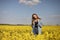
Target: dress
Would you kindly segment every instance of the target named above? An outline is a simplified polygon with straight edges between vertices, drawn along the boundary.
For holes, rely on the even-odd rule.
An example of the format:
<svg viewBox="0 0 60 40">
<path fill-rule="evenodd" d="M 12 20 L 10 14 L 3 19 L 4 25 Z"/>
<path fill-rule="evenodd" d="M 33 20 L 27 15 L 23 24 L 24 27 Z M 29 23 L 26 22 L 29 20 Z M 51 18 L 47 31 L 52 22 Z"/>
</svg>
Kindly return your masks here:
<svg viewBox="0 0 60 40">
<path fill-rule="evenodd" d="M 33 30 L 32 30 L 35 35 L 40 34 L 41 34 L 42 28 L 42 24 L 39 20 L 37 24 L 39 25 L 36 26 L 34 22 L 33 26 Z"/>
</svg>

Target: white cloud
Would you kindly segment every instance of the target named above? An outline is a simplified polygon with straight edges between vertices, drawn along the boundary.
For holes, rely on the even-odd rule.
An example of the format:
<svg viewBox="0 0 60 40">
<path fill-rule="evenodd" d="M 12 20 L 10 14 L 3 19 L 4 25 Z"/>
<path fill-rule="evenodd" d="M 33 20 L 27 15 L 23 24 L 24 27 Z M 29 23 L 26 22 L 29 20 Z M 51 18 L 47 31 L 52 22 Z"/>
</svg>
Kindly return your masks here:
<svg viewBox="0 0 60 40">
<path fill-rule="evenodd" d="M 36 5 L 38 5 L 40 2 L 40 0 L 19 0 L 19 4 L 20 3 L 31 6 Z"/>
</svg>

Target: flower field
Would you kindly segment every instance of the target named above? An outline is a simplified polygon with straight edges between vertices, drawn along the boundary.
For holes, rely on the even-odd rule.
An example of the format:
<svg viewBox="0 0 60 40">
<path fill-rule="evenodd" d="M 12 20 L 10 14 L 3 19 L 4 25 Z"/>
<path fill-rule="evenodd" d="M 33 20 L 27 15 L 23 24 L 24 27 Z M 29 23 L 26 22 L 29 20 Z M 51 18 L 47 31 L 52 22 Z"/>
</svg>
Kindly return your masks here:
<svg viewBox="0 0 60 40">
<path fill-rule="evenodd" d="M 32 27 L 30 26 L 19 26 L 7 25 L 0 25 L 0 40 L 60 40 L 60 26 L 43 26 L 42 29 L 42 34 L 40 36 L 40 34 L 36 36 L 32 33 Z"/>
</svg>

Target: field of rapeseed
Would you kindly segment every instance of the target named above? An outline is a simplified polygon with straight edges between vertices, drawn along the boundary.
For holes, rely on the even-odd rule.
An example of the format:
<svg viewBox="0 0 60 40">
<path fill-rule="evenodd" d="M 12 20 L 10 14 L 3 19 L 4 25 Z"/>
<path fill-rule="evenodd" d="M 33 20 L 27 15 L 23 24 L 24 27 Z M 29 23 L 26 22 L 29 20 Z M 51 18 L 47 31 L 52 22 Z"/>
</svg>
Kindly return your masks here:
<svg viewBox="0 0 60 40">
<path fill-rule="evenodd" d="M 0 40 L 60 40 L 60 26 L 43 26 L 42 29 L 42 34 L 40 35 L 35 36 L 32 32 L 32 27 L 30 26 L 17 26 L 5 25 L 0 25 Z"/>
</svg>

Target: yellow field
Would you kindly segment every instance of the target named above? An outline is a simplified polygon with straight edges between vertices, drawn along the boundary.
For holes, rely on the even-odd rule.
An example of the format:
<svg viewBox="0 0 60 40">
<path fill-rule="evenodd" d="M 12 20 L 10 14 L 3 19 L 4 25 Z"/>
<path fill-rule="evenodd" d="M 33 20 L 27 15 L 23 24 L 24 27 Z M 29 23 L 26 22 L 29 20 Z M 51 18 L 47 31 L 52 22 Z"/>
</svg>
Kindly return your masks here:
<svg viewBox="0 0 60 40">
<path fill-rule="evenodd" d="M 32 32 L 32 30 L 31 26 L 12 26 L 4 25 L 0 25 L 0 40 L 60 40 L 60 26 L 43 26 L 42 29 L 42 34 L 40 35 L 35 36 Z"/>
</svg>

